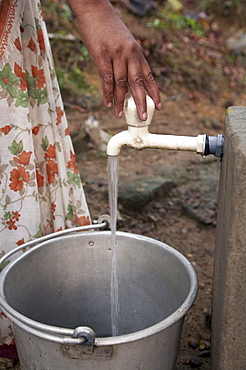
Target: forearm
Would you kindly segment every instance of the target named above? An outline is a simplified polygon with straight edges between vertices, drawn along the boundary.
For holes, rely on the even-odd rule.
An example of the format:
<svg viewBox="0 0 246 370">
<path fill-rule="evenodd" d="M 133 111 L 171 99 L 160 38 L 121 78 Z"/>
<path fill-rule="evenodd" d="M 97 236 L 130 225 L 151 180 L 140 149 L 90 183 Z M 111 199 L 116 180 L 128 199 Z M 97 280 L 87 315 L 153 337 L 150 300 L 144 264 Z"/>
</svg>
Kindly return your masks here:
<svg viewBox="0 0 246 370">
<path fill-rule="evenodd" d="M 129 37 L 129 31 L 125 25 L 117 15 L 114 9 L 109 0 L 67 0 L 67 2 L 72 11 L 75 18 L 75 23 L 80 34 L 82 40 L 88 48 L 91 54 L 94 52 L 91 49 L 91 42 L 94 37 L 100 33 L 101 35 L 106 34 L 108 38 L 110 32 L 113 37 L 112 32 L 121 32 L 124 30 L 127 36 Z M 95 55 L 91 55 L 94 60 Z"/>
<path fill-rule="evenodd" d="M 140 120 L 146 120 L 146 90 L 155 102 L 156 108 L 160 109 L 160 98 L 158 89 L 152 75 L 148 64 L 144 57 L 142 48 L 117 14 L 113 8 L 109 0 L 66 0 L 71 9 L 75 17 L 75 22 L 81 37 L 97 67 L 102 81 L 102 86 L 105 105 L 110 108 L 114 102 L 115 113 L 117 117 L 121 117 L 125 95 L 129 87 L 136 103 Z"/>
<path fill-rule="evenodd" d="M 75 19 L 78 19 L 88 21 L 92 18 L 94 18 L 95 14 L 101 14 L 105 17 L 108 13 L 109 18 L 115 12 L 109 0 L 67 0 L 67 2 L 74 15 Z"/>
</svg>

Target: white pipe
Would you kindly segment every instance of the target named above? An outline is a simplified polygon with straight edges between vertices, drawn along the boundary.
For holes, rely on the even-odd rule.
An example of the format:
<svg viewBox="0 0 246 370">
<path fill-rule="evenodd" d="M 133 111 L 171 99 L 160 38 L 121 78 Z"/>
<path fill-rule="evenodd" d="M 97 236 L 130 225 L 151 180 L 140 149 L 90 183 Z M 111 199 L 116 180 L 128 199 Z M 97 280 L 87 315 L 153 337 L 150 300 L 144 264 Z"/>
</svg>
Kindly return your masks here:
<svg viewBox="0 0 246 370">
<path fill-rule="evenodd" d="M 168 149 L 179 150 L 194 151 L 203 155 L 205 151 L 205 147 L 206 135 L 199 135 L 196 137 L 170 135 L 152 134 L 148 132 L 148 127 L 151 122 L 155 107 L 152 99 L 146 95 L 147 111 L 148 116 L 146 121 L 142 121 L 138 118 L 136 106 L 132 96 L 126 99 L 124 105 L 124 111 L 126 119 L 126 123 L 128 124 L 128 130 L 122 132 L 117 134 L 110 139 L 107 146 L 107 155 L 112 156 L 119 156 L 122 146 L 128 146 L 136 149 L 151 148 Z"/>
<path fill-rule="evenodd" d="M 199 135 L 196 137 L 181 136 L 171 135 L 152 134 L 148 132 L 148 127 L 141 127 L 136 128 L 129 126 L 128 130 L 124 131 L 113 136 L 109 141 L 107 147 L 107 155 L 112 156 L 118 156 L 122 147 L 124 146 L 128 146 L 135 149 L 151 148 L 173 150 L 178 150 L 193 151 L 203 155 L 205 150 L 205 145 L 206 135 Z"/>
</svg>

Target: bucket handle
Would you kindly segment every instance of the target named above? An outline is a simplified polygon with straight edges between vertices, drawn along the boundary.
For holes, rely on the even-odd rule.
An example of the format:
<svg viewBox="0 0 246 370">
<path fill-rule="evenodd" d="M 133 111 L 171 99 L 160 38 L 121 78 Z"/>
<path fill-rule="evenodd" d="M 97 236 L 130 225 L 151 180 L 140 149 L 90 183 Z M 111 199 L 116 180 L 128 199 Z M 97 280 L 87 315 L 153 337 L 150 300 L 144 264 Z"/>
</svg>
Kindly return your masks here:
<svg viewBox="0 0 246 370">
<path fill-rule="evenodd" d="M 5 254 L 0 260 L 0 266 L 10 257 L 16 253 L 24 249 L 29 248 L 37 244 L 60 236 L 81 231 L 93 230 L 96 228 L 100 228 L 105 229 L 109 227 L 110 223 L 110 216 L 106 215 L 101 215 L 103 216 L 100 216 L 97 223 L 89 225 L 77 227 L 66 229 L 53 233 L 44 236 L 30 241 L 26 243 L 19 246 L 13 250 Z"/>
<path fill-rule="evenodd" d="M 13 313 L 11 307 L 7 305 L 3 299 L 2 307 L 9 319 L 19 327 L 25 331 L 38 337 L 43 339 L 48 340 L 65 345 L 74 345 L 83 344 L 88 347 L 87 353 L 90 354 L 94 352 L 95 332 L 90 328 L 85 326 L 81 326 L 74 329 L 69 329 L 54 327 L 36 322 L 22 315 L 21 314 L 23 320 L 18 320 Z M 110 225 L 110 216 L 106 215 L 99 216 L 99 218 L 97 223 L 89 225 L 67 229 L 38 238 L 21 245 L 3 256 L 0 260 L 0 266 L 11 256 L 24 248 L 28 248 L 33 246 L 36 244 L 64 235 L 82 231 L 93 230 L 96 228 L 107 229 Z"/>
<path fill-rule="evenodd" d="M 7 316 L 10 320 L 12 322 L 24 331 L 39 338 L 57 343 L 63 345 L 85 345 L 90 347 L 90 352 L 93 352 L 94 348 L 96 333 L 90 328 L 85 326 L 81 326 L 74 329 L 68 329 L 58 328 L 50 326 L 44 324 L 44 325 L 38 323 L 36 328 L 31 326 L 24 322 L 19 320 L 14 316 L 4 306 L 4 310 Z M 46 331 L 47 327 L 50 327 L 50 331 Z M 58 330 L 61 329 L 61 332 Z"/>
</svg>

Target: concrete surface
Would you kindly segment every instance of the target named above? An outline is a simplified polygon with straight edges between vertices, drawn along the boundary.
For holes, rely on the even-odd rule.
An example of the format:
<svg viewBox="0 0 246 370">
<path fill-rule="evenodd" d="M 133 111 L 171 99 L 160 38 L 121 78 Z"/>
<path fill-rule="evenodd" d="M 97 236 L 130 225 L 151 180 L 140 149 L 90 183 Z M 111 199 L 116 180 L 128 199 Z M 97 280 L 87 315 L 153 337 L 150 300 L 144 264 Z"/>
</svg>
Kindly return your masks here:
<svg viewBox="0 0 246 370">
<path fill-rule="evenodd" d="M 214 284 L 213 299 L 212 322 L 212 370 L 246 370 L 246 352 L 245 348 L 246 342 L 246 107 L 229 107 L 227 112 L 224 135 L 225 133 L 224 155 L 222 161 L 218 205 L 217 230 L 215 258 Z"/>
</svg>

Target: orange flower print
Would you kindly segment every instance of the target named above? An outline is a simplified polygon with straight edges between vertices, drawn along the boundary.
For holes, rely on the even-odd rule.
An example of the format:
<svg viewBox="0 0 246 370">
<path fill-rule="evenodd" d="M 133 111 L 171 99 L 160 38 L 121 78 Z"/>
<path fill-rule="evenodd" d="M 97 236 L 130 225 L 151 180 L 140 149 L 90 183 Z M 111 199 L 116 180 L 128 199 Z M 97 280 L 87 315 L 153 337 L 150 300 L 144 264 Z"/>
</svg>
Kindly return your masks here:
<svg viewBox="0 0 246 370">
<path fill-rule="evenodd" d="M 12 211 L 12 216 L 13 214 L 12 219 L 18 221 L 19 221 L 19 217 L 22 216 L 17 212 L 19 211 Z"/>
<path fill-rule="evenodd" d="M 43 187 L 44 185 L 44 176 L 40 174 L 38 170 L 36 170 L 36 175 L 38 187 Z"/>
<path fill-rule="evenodd" d="M 38 32 L 38 39 L 40 50 L 45 50 L 45 45 L 44 40 L 43 33 L 42 29 L 39 29 Z"/>
<path fill-rule="evenodd" d="M 39 126 L 35 126 L 34 128 L 33 126 L 32 133 L 35 135 L 37 135 L 39 131 Z"/>
<path fill-rule="evenodd" d="M 17 226 L 15 225 L 16 221 L 11 218 L 10 220 L 6 222 L 8 226 L 8 229 L 11 230 L 17 230 Z"/>
<path fill-rule="evenodd" d="M 15 243 L 17 244 L 15 245 L 19 246 L 25 244 L 24 238 L 21 239 Z"/>
<path fill-rule="evenodd" d="M 16 62 L 14 65 L 14 71 L 16 75 L 16 76 L 20 78 L 20 87 L 22 91 L 26 91 L 27 89 L 26 77 L 26 73 L 22 71 L 22 69 Z"/>
<path fill-rule="evenodd" d="M 15 157 L 13 158 L 14 160 L 17 164 L 24 165 L 24 166 L 28 165 L 30 161 L 30 157 L 32 153 L 31 151 L 29 152 L 24 151 L 18 156 L 20 157 Z"/>
<path fill-rule="evenodd" d="M 55 181 L 55 175 L 58 174 L 58 168 L 57 163 L 56 163 L 52 160 L 51 159 L 49 160 L 48 161 L 46 165 L 46 169 L 48 177 L 48 183 L 51 184 Z"/>
<path fill-rule="evenodd" d="M 76 214 L 74 217 L 74 222 L 76 226 L 83 226 L 88 225 L 90 224 L 90 220 L 89 216 L 84 216 L 78 217 Z"/>
<path fill-rule="evenodd" d="M 27 46 L 30 50 L 34 52 L 36 49 L 36 45 L 32 38 L 31 38 Z"/>
<path fill-rule="evenodd" d="M 0 132 L 1 132 L 5 135 L 6 135 L 11 131 L 11 127 L 8 125 L 5 126 L 1 128 L 0 127 Z"/>
<path fill-rule="evenodd" d="M 45 158 L 49 159 L 56 158 L 56 153 L 55 146 L 51 144 L 50 144 L 45 153 Z"/>
<path fill-rule="evenodd" d="M 64 112 L 60 107 L 56 107 L 56 115 L 57 113 L 56 125 L 60 124 L 61 123 L 61 119 L 64 114 Z"/>
<path fill-rule="evenodd" d="M 70 135 L 69 129 L 68 126 L 65 130 L 65 135 Z"/>
<path fill-rule="evenodd" d="M 21 43 L 19 37 L 15 39 L 14 44 L 19 51 L 23 50 L 22 49 Z"/>
<path fill-rule="evenodd" d="M 10 173 L 10 180 L 11 182 L 9 186 L 11 190 L 16 191 L 18 191 L 22 189 L 25 181 L 25 183 L 28 183 L 30 180 L 30 173 L 27 171 L 26 171 L 24 167 L 20 166 L 18 166 L 17 169 L 13 169 Z"/>
<path fill-rule="evenodd" d="M 75 153 L 74 155 L 70 149 L 70 159 L 72 160 L 68 161 L 67 166 L 67 168 L 72 168 L 77 175 L 79 173 L 77 164 L 76 159 Z"/>
<path fill-rule="evenodd" d="M 3 318 L 7 318 L 7 317 L 2 311 L 1 314 L 0 312 L 1 316 L 5 317 Z"/>
<path fill-rule="evenodd" d="M 51 208 L 52 216 L 53 220 L 55 220 L 55 216 L 54 215 L 56 207 L 56 205 L 53 201 L 51 204 Z"/>
<path fill-rule="evenodd" d="M 37 85 L 39 89 L 42 89 L 43 88 L 45 84 L 45 80 L 44 73 L 43 69 L 39 69 L 35 66 L 32 65 L 32 72 L 33 76 L 37 79 Z"/>
</svg>

